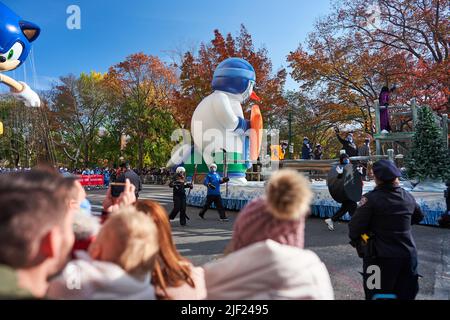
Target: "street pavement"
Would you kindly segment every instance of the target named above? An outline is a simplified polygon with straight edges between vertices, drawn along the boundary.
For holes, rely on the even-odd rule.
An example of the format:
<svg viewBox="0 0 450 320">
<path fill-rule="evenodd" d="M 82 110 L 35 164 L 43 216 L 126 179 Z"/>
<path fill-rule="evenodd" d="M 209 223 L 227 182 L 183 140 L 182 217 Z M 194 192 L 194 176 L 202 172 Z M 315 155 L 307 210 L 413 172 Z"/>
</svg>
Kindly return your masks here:
<svg viewBox="0 0 450 320">
<path fill-rule="evenodd" d="M 347 229 L 347 223 L 343 222 L 336 225 L 333 232 L 329 232 L 322 219 L 311 217 L 307 220 L 305 236 L 305 246 L 316 253 L 326 265 L 330 274 L 335 293 L 336 299 L 349 300 L 364 299 L 361 274 L 358 273 L 362 271 L 362 261 L 357 255 L 355 249 L 348 244 Z M 220 258 L 231 237 L 233 223 L 237 216 L 238 212 L 227 212 L 230 222 L 220 222 L 217 210 L 208 210 L 204 221 L 198 216 L 199 208 L 193 207 L 188 207 L 187 214 L 190 218 L 187 226 L 181 227 L 177 218 L 171 222 L 175 244 L 182 255 L 188 258 L 196 265 L 202 265 L 212 260 Z M 417 299 L 427 300 L 431 299 L 450 300 L 450 230 L 427 226 L 413 226 L 413 233 L 419 253 L 419 273 L 424 277 L 420 279 L 420 289 Z M 144 185 L 144 189 L 140 194 L 140 199 L 150 199 L 160 202 L 169 212 L 172 208 L 172 191 L 168 186 L 158 185 Z M 99 213 L 106 190 L 88 190 L 88 197 L 93 205 L 93 211 Z"/>
</svg>

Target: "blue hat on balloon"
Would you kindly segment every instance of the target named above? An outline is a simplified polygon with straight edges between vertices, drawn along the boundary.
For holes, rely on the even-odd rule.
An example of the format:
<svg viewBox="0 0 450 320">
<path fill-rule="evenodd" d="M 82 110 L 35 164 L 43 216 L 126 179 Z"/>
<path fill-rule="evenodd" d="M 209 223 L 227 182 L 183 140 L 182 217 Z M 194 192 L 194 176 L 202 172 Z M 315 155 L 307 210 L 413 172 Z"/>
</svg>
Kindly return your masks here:
<svg viewBox="0 0 450 320">
<path fill-rule="evenodd" d="M 250 82 L 255 83 L 256 79 L 255 71 L 253 67 L 250 63 L 243 59 L 239 58 L 228 58 L 220 63 L 216 69 L 214 73 L 212 83 L 212 87 L 214 90 L 218 90 L 235 94 L 243 94 L 249 87 Z"/>
</svg>

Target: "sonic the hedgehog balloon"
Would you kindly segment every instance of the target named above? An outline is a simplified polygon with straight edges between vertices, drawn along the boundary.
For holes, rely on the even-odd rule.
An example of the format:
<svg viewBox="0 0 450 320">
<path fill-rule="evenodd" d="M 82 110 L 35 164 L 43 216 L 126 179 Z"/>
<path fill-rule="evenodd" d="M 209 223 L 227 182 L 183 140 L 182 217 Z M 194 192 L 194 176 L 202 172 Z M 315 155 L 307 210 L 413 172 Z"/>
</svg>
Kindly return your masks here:
<svg viewBox="0 0 450 320">
<path fill-rule="evenodd" d="M 2 3 L 0 1 L 0 72 L 10 71 L 15 69 L 24 63 L 29 54 L 31 47 L 31 43 L 36 40 L 40 33 L 40 28 L 36 25 L 23 19 Z M 17 81 L 8 76 L 0 73 L 0 81 L 10 87 L 12 94 L 24 102 L 27 107 L 40 107 L 40 98 L 26 83 Z"/>
<path fill-rule="evenodd" d="M 245 173 L 251 165 L 250 160 L 255 160 L 250 155 L 251 145 L 259 145 L 252 148 L 257 151 L 261 145 L 257 138 L 259 134 L 253 135 L 247 129 L 255 129 L 260 131 L 262 127 L 262 120 L 257 106 L 252 107 L 252 121 L 244 119 L 243 109 L 241 104 L 250 98 L 260 100 L 253 91 L 256 80 L 255 70 L 246 60 L 238 58 L 228 58 L 219 64 L 214 73 L 212 87 L 215 91 L 201 101 L 194 112 L 191 122 L 191 131 L 195 147 L 195 153 L 203 155 L 203 166 L 207 173 L 208 166 L 212 163 L 219 163 L 218 172 L 227 172 L 231 182 L 246 183 Z M 227 159 L 228 167 L 223 169 L 223 161 L 225 155 Z M 186 168 L 189 172 L 190 163 L 186 163 Z"/>
</svg>

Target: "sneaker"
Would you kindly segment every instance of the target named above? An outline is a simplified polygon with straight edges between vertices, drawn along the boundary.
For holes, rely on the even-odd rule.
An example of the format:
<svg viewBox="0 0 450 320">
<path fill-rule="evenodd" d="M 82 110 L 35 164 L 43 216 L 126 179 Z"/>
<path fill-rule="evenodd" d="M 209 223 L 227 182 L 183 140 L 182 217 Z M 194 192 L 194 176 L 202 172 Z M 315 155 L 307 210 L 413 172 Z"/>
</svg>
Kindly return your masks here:
<svg viewBox="0 0 450 320">
<path fill-rule="evenodd" d="M 390 132 L 387 130 L 383 130 L 382 129 L 381 134 L 387 134 Z"/>
<path fill-rule="evenodd" d="M 199 213 L 199 217 L 202 219 L 206 219 L 204 217 L 204 213 Z"/>
<path fill-rule="evenodd" d="M 227 218 L 220 218 L 220 221 L 223 222 L 227 222 L 230 220 Z"/>
<path fill-rule="evenodd" d="M 330 231 L 334 231 L 334 224 L 332 220 L 333 219 L 328 218 L 330 219 L 326 219 L 325 222 L 327 224 L 328 228 Z"/>
</svg>

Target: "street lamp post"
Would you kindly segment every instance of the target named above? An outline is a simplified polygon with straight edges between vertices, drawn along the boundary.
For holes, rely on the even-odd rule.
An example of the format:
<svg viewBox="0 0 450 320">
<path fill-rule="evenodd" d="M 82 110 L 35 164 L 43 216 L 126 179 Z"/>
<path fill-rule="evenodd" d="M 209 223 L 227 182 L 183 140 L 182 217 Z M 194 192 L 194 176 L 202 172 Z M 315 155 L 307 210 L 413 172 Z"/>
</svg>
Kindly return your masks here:
<svg viewBox="0 0 450 320">
<path fill-rule="evenodd" d="M 292 159 L 291 149 L 292 141 L 292 110 L 290 110 L 289 113 L 288 124 L 289 128 L 288 137 L 288 159 Z"/>
</svg>

